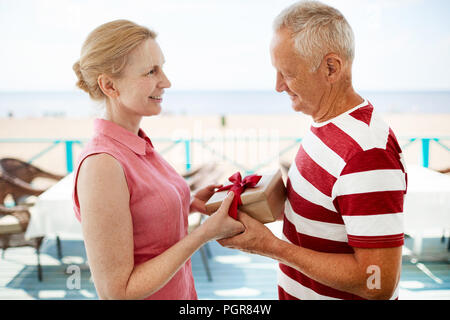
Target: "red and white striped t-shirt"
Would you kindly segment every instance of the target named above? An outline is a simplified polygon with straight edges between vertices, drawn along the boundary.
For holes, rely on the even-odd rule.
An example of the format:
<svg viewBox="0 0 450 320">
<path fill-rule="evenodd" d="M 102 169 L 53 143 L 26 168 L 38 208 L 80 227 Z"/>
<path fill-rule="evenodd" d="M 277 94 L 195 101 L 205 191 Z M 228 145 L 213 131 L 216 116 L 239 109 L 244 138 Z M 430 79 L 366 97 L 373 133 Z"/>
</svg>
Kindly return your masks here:
<svg viewBox="0 0 450 320">
<path fill-rule="evenodd" d="M 326 122 L 313 124 L 303 140 L 288 174 L 287 187 L 288 192 L 283 227 L 283 239 L 293 244 L 320 252 L 335 253 L 354 253 L 353 247 L 364 248 L 382 248 L 402 246 L 404 237 L 403 224 L 403 205 L 407 187 L 406 169 L 401 149 L 393 132 L 385 122 L 379 117 L 370 103 L 365 100 L 362 104 Z M 295 269 L 281 263 L 278 278 L 279 299 L 362 299 L 358 296 L 329 287 L 311 279 Z M 392 298 L 398 298 L 398 286 Z"/>
</svg>

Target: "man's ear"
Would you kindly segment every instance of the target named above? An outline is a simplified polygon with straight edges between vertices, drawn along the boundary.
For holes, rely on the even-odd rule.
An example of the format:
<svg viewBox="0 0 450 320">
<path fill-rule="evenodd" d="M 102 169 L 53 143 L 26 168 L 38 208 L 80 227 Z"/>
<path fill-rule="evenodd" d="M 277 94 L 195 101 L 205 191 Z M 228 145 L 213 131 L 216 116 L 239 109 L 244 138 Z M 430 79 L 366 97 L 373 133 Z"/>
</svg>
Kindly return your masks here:
<svg viewBox="0 0 450 320">
<path fill-rule="evenodd" d="M 119 94 L 119 93 L 113 78 L 105 74 L 100 74 L 97 79 L 97 82 L 100 88 L 105 95 L 111 98 L 116 98 Z"/>
<path fill-rule="evenodd" d="M 341 58 L 336 54 L 332 53 L 328 54 L 324 57 L 324 64 L 326 76 L 329 82 L 332 83 L 336 82 L 341 77 L 342 73 L 343 62 Z"/>
</svg>

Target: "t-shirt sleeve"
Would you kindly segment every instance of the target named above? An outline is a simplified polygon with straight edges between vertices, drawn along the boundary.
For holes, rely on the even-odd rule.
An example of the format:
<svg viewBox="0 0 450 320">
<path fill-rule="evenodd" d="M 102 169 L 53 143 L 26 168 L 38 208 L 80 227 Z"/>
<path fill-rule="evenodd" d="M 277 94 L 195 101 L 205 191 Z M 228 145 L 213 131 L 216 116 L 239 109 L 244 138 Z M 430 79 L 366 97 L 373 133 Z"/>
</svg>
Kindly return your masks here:
<svg viewBox="0 0 450 320">
<path fill-rule="evenodd" d="M 406 193 L 407 183 L 406 171 L 401 162 L 399 155 L 382 149 L 373 149 L 359 152 L 348 161 L 337 180 L 333 189 L 334 204 L 343 219 L 347 233 L 349 246 L 367 248 L 382 248 L 402 246 L 404 242 L 403 211 L 404 198 Z"/>
</svg>

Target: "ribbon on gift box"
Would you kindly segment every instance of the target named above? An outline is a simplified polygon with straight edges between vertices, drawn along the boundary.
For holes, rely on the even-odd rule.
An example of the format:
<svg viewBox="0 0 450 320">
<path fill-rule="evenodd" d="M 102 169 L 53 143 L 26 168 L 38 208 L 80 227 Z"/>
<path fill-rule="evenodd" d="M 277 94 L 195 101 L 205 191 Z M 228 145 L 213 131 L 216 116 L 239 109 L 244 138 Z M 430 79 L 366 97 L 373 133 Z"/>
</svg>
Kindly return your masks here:
<svg viewBox="0 0 450 320">
<path fill-rule="evenodd" d="M 233 183 L 233 184 L 221 187 L 216 192 L 227 190 L 234 192 L 234 196 L 231 206 L 230 204 L 229 214 L 231 217 L 237 220 L 237 210 L 238 206 L 242 205 L 241 195 L 247 188 L 251 188 L 255 187 L 260 180 L 262 176 L 257 175 L 255 174 L 249 175 L 242 179 L 240 172 L 237 172 L 228 178 L 229 181 Z"/>
</svg>

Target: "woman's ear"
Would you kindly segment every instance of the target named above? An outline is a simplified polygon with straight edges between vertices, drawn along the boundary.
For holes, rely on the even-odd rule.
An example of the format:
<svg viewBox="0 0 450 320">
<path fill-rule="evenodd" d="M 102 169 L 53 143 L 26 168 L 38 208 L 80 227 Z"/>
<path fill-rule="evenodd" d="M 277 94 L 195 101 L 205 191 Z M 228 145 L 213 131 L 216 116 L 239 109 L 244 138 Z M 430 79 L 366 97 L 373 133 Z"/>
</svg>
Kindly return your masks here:
<svg viewBox="0 0 450 320">
<path fill-rule="evenodd" d="M 97 82 L 100 88 L 105 95 L 111 98 L 115 98 L 119 96 L 119 93 L 113 78 L 105 74 L 100 74 L 97 79 Z"/>
</svg>

